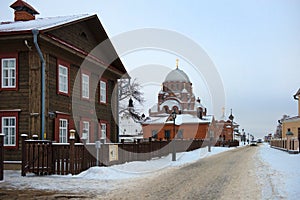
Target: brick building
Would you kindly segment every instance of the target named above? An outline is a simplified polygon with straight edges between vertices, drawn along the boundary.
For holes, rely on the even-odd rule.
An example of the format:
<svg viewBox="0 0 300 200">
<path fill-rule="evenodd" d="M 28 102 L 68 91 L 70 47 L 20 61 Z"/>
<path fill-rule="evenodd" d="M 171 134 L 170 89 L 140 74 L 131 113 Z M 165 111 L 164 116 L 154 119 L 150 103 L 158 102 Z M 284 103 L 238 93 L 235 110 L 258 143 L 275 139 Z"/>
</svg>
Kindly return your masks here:
<svg viewBox="0 0 300 200">
<path fill-rule="evenodd" d="M 203 139 L 209 137 L 208 133 L 214 126 L 214 117 L 211 115 L 207 115 L 207 109 L 202 104 L 199 98 L 196 100 L 195 95 L 194 97 L 192 84 L 187 74 L 183 70 L 179 69 L 177 60 L 176 69 L 172 70 L 166 77 L 162 85 L 162 89 L 158 94 L 158 102 L 153 107 L 149 109 L 149 118 L 142 124 L 144 137 L 147 138 L 151 137 L 158 140 L 166 140 L 175 138 L 184 139 Z M 176 113 L 175 124 L 175 131 L 174 128 L 174 121 L 172 117 L 172 113 Z M 218 139 L 217 132 L 214 132 L 216 138 Z"/>
</svg>

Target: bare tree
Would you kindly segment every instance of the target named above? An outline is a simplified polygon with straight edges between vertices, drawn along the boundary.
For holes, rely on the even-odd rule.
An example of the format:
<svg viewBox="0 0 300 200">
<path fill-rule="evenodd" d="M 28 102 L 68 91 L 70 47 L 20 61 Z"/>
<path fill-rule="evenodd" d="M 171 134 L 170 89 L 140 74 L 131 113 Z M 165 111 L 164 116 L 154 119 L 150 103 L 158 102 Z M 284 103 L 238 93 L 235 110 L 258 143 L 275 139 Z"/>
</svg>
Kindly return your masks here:
<svg viewBox="0 0 300 200">
<path fill-rule="evenodd" d="M 138 83 L 136 79 L 130 80 L 132 79 L 121 79 L 118 81 L 119 93 L 119 97 L 118 95 L 119 101 L 119 114 L 123 114 L 124 113 L 129 115 L 135 118 L 130 112 L 129 110 L 134 111 L 134 115 L 140 115 L 138 110 L 136 109 L 130 108 L 132 109 L 128 109 L 128 104 L 130 99 L 130 97 L 133 101 L 138 102 L 139 105 L 143 105 L 144 101 L 145 101 L 143 95 L 144 95 L 142 91 L 141 92 L 141 87 L 140 83 Z"/>
</svg>

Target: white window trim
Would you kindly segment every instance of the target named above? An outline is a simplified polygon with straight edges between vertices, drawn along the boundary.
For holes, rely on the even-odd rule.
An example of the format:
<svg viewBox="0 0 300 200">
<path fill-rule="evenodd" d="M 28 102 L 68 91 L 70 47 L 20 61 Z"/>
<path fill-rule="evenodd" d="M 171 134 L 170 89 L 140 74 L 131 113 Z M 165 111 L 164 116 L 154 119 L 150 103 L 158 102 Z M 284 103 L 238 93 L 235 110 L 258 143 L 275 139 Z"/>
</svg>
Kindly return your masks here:
<svg viewBox="0 0 300 200">
<path fill-rule="evenodd" d="M 59 70 L 58 84 L 59 92 L 68 94 L 69 88 L 68 79 L 69 81 L 68 77 L 69 79 L 68 75 L 69 71 L 68 72 L 69 68 L 65 66 L 59 64 L 59 68 L 58 72 Z M 62 78 L 60 77 L 65 78 L 66 82 L 62 84 L 65 85 L 66 85 L 66 90 L 64 90 L 64 88 L 59 87 L 61 86 L 61 82 L 65 79 L 60 79 Z M 66 74 L 61 73 L 61 69 L 65 69 L 66 70 Z"/>
<path fill-rule="evenodd" d="M 67 143 L 68 141 L 68 120 L 66 119 L 59 119 L 59 143 Z M 65 122 L 66 126 L 65 127 L 61 126 L 61 122 Z M 66 132 L 63 132 L 64 131 Z"/>
<path fill-rule="evenodd" d="M 107 124 L 105 123 L 100 123 L 100 131 L 101 135 L 100 139 L 102 139 L 106 140 L 107 136 Z M 105 127 L 105 129 L 102 128 Z"/>
<path fill-rule="evenodd" d="M 100 102 L 102 103 L 106 103 L 107 101 L 106 102 L 107 94 L 107 83 L 104 81 L 100 81 Z"/>
<path fill-rule="evenodd" d="M 88 121 L 82 121 L 83 128 L 82 132 L 83 131 L 84 134 L 84 131 L 87 131 L 85 132 L 86 134 L 85 137 L 86 136 L 85 140 L 86 138 L 86 143 L 89 143 L 90 127 L 90 122 Z M 82 138 L 84 135 L 83 134 L 82 133 Z"/>
<path fill-rule="evenodd" d="M 8 135 L 4 137 L 6 137 L 9 136 L 8 140 L 8 144 L 5 144 L 6 139 L 4 138 L 4 146 L 14 146 L 12 147 L 16 146 L 16 135 L 17 137 L 16 132 L 17 124 L 16 124 L 17 122 L 16 117 L 2 117 L 2 133 L 4 133 L 5 135 L 5 133 L 4 129 L 7 128 L 9 129 Z M 12 126 L 4 126 L 4 120 L 7 119 L 14 119 L 14 124 L 16 125 Z M 14 133 L 11 133 L 11 128 L 14 128 Z M 13 134 L 14 135 L 14 139 L 13 142 L 11 138 Z"/>
<path fill-rule="evenodd" d="M 2 58 L 1 61 L 1 87 L 4 88 L 16 88 L 16 80 L 17 82 L 16 77 L 17 73 L 16 68 L 16 58 Z M 8 77 L 10 78 L 9 81 L 9 85 L 7 86 L 4 85 L 4 66 L 3 68 L 4 64 L 4 61 L 9 61 L 12 60 L 14 61 L 14 66 L 13 68 L 9 68 L 7 69 L 8 71 Z M 15 71 L 14 76 L 12 76 L 10 71 L 13 69 Z M 11 83 L 14 78 L 14 85 L 11 85 Z"/>
<path fill-rule="evenodd" d="M 85 74 L 82 74 L 82 89 L 81 87 L 82 91 L 82 98 L 90 99 L 89 98 L 89 75 Z M 84 79 L 87 78 L 87 80 Z"/>
</svg>

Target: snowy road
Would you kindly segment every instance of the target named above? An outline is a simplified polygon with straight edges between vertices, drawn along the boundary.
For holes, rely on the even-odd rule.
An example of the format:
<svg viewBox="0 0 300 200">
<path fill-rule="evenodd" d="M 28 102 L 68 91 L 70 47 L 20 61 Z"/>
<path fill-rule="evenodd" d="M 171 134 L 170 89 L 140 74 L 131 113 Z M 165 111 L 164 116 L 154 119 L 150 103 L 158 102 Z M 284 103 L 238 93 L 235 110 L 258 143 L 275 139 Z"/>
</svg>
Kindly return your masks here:
<svg viewBox="0 0 300 200">
<path fill-rule="evenodd" d="M 257 147 L 243 147 L 215 155 L 201 160 L 193 164 L 166 172 L 157 177 L 146 178 L 129 184 L 129 185 L 121 190 L 114 191 L 105 196 L 99 195 L 98 198 L 117 199 L 261 199 L 260 194 L 260 190 L 256 182 L 255 165 L 253 161 L 253 155 L 257 152 Z"/>
<path fill-rule="evenodd" d="M 247 146 L 238 148 L 212 148 L 212 152 L 208 153 L 206 148 L 196 150 L 192 152 L 178 153 L 177 162 L 171 162 L 171 156 L 144 162 L 134 162 L 108 167 L 94 167 L 76 176 L 47 176 L 43 177 L 31 176 L 21 177 L 19 171 L 5 171 L 5 181 L 0 182 L 0 199 L 41 199 L 64 199 L 68 198 L 77 199 L 189 199 L 279 199 L 297 200 L 300 194 L 298 185 L 299 185 L 300 170 L 296 170 L 300 162 L 300 154 L 292 155 L 282 151 L 270 148 L 268 144 L 262 144 L 256 147 Z"/>
</svg>

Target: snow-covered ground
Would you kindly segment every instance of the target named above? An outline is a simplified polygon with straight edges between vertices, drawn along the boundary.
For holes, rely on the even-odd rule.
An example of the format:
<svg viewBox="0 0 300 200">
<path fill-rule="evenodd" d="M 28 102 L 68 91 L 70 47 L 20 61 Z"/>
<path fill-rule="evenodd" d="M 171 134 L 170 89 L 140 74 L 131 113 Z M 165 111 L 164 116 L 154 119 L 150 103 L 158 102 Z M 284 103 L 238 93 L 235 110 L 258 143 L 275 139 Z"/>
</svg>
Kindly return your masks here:
<svg viewBox="0 0 300 200">
<path fill-rule="evenodd" d="M 0 183 L 0 186 L 7 185 L 13 187 L 25 189 L 30 188 L 48 190 L 54 190 L 68 192 L 72 191 L 83 192 L 92 192 L 96 190 L 99 192 L 109 192 L 107 191 L 121 188 L 129 179 L 133 181 L 142 178 L 156 176 L 169 170 L 193 163 L 202 158 L 233 149 L 235 148 L 216 147 L 212 147 L 212 151 L 209 153 L 207 147 L 190 152 L 178 153 L 176 162 L 171 162 L 171 155 L 143 162 L 131 162 L 120 165 L 116 165 L 109 167 L 94 167 L 78 175 L 72 176 L 73 175 L 61 176 L 56 175 L 50 176 L 38 177 L 31 175 L 24 177 L 20 176 L 20 171 L 5 171 L 5 178 L 4 182 Z M 297 199 L 300 195 L 300 172 L 299 168 L 300 160 L 300 154 L 292 155 L 276 149 L 270 148 L 268 144 L 262 144 L 258 146 L 258 152 L 254 157 L 257 179 L 262 189 L 262 195 L 263 199 Z"/>
<path fill-rule="evenodd" d="M 176 154 L 177 160 L 174 162 L 171 161 L 171 154 L 165 157 L 149 160 L 151 161 L 138 161 L 107 167 L 93 167 L 77 175 L 69 175 L 63 176 L 59 175 L 45 176 L 38 177 L 32 174 L 27 174 L 26 177 L 22 177 L 20 171 L 5 171 L 5 178 L 4 182 L 8 183 L 10 186 L 23 189 L 30 188 L 46 190 L 66 191 L 65 192 L 73 191 L 75 187 L 77 192 L 99 190 L 99 188 L 104 191 L 120 188 L 124 184 L 130 179 L 137 179 L 151 176 L 155 176 L 168 170 L 183 166 L 195 162 L 200 159 L 206 157 L 222 152 L 230 150 L 235 148 L 216 147 L 212 147 L 211 152 L 208 152 L 208 147 L 188 152 L 178 153 Z"/>
<path fill-rule="evenodd" d="M 287 152 L 271 148 L 268 144 L 264 143 L 264 144 L 260 146 L 256 159 L 258 159 L 256 163 L 257 174 L 262 190 L 262 195 L 263 199 L 287 199 L 294 200 L 299 199 L 300 195 L 300 154 L 288 154 Z"/>
</svg>

